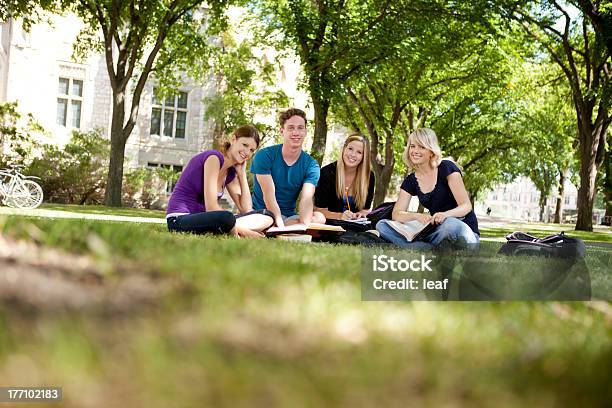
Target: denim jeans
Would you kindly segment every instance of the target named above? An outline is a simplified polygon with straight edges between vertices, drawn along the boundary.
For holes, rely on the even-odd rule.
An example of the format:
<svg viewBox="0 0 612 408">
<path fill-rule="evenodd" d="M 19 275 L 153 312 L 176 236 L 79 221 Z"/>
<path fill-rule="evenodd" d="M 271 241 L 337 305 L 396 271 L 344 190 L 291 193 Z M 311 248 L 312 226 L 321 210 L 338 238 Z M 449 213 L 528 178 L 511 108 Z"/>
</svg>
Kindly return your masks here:
<svg viewBox="0 0 612 408">
<path fill-rule="evenodd" d="M 454 217 L 448 217 L 431 233 L 424 237 L 420 241 L 408 242 L 406 238 L 388 225 L 389 220 L 382 220 L 377 224 L 376 228 L 384 239 L 404 248 L 419 250 L 430 250 L 438 247 L 443 244 L 449 244 L 455 248 L 462 249 L 466 248 L 475 249 L 479 247 L 479 236 L 473 232 L 469 226 L 459 219 Z"/>
<path fill-rule="evenodd" d="M 227 233 L 232 230 L 236 222 L 235 216 L 230 211 L 211 211 L 182 215 L 168 218 L 167 223 L 169 231 L 174 232 L 184 232 L 196 234 L 214 233 L 215 234 Z"/>
</svg>

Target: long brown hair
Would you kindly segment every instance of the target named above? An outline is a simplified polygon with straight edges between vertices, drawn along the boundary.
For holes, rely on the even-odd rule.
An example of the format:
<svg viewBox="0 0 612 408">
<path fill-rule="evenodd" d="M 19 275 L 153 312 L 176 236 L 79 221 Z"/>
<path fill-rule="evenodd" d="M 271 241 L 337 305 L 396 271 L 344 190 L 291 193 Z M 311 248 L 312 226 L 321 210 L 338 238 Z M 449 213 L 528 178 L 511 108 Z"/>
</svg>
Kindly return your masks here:
<svg viewBox="0 0 612 408">
<path fill-rule="evenodd" d="M 355 141 L 363 142 L 363 155 L 361 163 L 358 165 L 353 185 L 353 192 L 355 201 L 358 208 L 363 209 L 367 199 L 370 177 L 370 152 L 368 140 L 360 134 L 354 133 L 347 137 L 342 148 L 340 157 L 337 162 L 336 193 L 339 199 L 343 199 L 345 192 L 345 171 L 343 155 L 349 143 Z"/>
<path fill-rule="evenodd" d="M 255 141 L 258 148 L 260 143 L 260 138 L 258 130 L 254 126 L 246 124 L 248 125 L 243 125 L 234 130 L 231 136 L 235 136 L 236 140 L 240 138 L 253 138 Z M 229 140 L 225 140 L 220 148 L 221 152 L 225 154 L 231 146 L 231 142 Z"/>
</svg>

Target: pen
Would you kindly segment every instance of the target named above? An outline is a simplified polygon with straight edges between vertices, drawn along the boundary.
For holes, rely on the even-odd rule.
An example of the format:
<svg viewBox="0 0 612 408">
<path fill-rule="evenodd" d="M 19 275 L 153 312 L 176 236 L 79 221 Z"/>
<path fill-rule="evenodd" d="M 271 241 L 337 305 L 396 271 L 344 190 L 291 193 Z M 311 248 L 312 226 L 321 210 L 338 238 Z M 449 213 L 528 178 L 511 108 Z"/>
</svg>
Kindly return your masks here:
<svg viewBox="0 0 612 408">
<path fill-rule="evenodd" d="M 350 206 L 350 204 L 348 196 L 348 187 L 346 187 L 345 190 L 346 201 L 348 209 L 348 210 L 352 212 Z"/>
</svg>

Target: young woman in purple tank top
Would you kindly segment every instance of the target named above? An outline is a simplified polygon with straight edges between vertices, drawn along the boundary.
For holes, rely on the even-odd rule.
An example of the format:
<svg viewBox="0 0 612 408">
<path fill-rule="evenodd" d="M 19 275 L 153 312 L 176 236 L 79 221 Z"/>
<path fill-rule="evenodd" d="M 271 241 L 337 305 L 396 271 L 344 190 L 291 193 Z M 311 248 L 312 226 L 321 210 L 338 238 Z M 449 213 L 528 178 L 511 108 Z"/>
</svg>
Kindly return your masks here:
<svg viewBox="0 0 612 408">
<path fill-rule="evenodd" d="M 209 150 L 199 153 L 191 159 L 183 171 L 169 200 L 166 217 L 169 230 L 173 232 L 185 232 L 198 234 L 211 233 L 230 233 L 238 237 L 263 237 L 262 231 L 272 225 L 274 219 L 262 211 L 252 211 L 252 202 L 246 174 L 246 163 L 259 146 L 260 138 L 256 128 L 250 125 L 243 125 L 234 131 L 230 140 L 223 145 L 221 151 Z M 241 214 L 236 216 L 222 209 L 218 202 L 226 188 Z"/>
</svg>

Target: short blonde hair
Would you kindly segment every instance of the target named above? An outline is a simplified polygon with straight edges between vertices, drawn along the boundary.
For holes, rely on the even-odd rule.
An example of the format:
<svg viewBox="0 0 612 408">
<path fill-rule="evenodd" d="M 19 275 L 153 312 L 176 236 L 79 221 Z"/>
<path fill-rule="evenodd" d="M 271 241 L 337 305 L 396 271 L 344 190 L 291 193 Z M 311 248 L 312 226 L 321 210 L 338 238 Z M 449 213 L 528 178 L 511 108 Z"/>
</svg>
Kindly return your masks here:
<svg viewBox="0 0 612 408">
<path fill-rule="evenodd" d="M 434 168 L 438 167 L 442 159 L 442 152 L 435 132 L 429 128 L 421 128 L 416 130 L 409 135 L 408 142 L 402 155 L 402 159 L 407 167 L 409 172 L 416 170 L 414 164 L 410 161 L 409 152 L 410 144 L 415 144 L 424 147 L 432 152 L 432 156 L 430 160 L 430 165 Z"/>
</svg>

